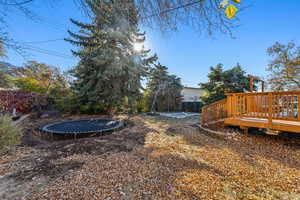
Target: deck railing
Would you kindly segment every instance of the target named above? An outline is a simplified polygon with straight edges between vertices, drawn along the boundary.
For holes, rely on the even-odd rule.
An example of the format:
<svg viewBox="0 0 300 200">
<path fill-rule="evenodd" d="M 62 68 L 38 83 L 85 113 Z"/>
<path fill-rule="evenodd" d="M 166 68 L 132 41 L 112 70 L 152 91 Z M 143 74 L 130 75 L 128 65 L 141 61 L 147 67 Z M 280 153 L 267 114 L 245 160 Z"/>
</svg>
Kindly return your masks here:
<svg viewBox="0 0 300 200">
<path fill-rule="evenodd" d="M 227 116 L 227 107 L 226 109 L 227 104 L 227 100 L 225 99 L 218 101 L 213 103 L 209 105 L 204 106 L 202 109 L 202 113 L 201 117 L 202 123 L 207 123 L 220 121 L 226 118 Z"/>
<path fill-rule="evenodd" d="M 286 91 L 282 92 L 271 92 L 249 93 L 235 93 L 227 94 L 227 98 L 225 99 L 203 107 L 202 114 L 202 123 L 208 123 L 226 118 L 239 118 L 243 117 L 256 118 L 261 118 L 268 119 L 269 123 L 272 123 L 272 120 L 279 120 L 300 121 L 300 108 L 299 104 L 300 100 L 300 91 Z"/>
</svg>

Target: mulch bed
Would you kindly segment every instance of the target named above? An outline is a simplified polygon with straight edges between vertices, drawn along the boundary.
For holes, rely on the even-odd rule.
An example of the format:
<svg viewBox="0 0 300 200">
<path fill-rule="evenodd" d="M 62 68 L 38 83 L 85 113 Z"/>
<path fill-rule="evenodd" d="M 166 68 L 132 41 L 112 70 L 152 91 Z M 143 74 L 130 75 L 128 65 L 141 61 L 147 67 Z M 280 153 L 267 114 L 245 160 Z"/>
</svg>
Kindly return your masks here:
<svg viewBox="0 0 300 200">
<path fill-rule="evenodd" d="M 67 158 L 73 155 L 84 155 L 107 156 L 111 154 L 124 151 L 126 152 L 131 151 L 135 146 L 144 144 L 144 136 L 148 130 L 147 128 L 139 130 L 139 134 L 136 133 L 137 130 L 131 129 L 135 124 L 129 120 L 125 120 L 126 126 L 124 129 L 99 137 L 95 137 L 83 138 L 75 140 L 74 139 L 56 140 L 54 141 L 41 139 L 40 135 L 39 128 L 46 124 L 57 121 L 69 119 L 75 119 L 89 117 L 108 117 L 106 116 L 84 116 L 71 116 L 59 119 L 31 119 L 26 125 L 26 129 L 21 140 L 21 144 L 12 152 L 1 157 L 0 162 L 0 188 L 3 192 L 0 192 L 0 199 L 18 199 L 31 193 L 41 185 L 47 184 L 59 177 L 82 166 L 85 162 L 61 162 L 60 160 Z M 11 183 L 7 186 L 4 182 Z M 30 185 L 29 189 L 26 185 Z M 17 185 L 21 187 L 16 187 Z"/>
<path fill-rule="evenodd" d="M 23 197 L 27 199 L 104 199 L 108 200 L 117 199 L 254 199 L 300 199 L 300 140 L 293 136 L 269 136 L 258 134 L 252 134 L 246 135 L 237 133 L 234 137 L 217 138 L 200 131 L 194 124 L 196 120 L 175 120 L 158 117 L 140 115 L 133 118 L 127 127 L 110 135 L 74 140 L 50 141 L 42 141 L 33 131 L 24 136 L 22 145 L 17 148 L 15 152 L 0 158 L 0 174 L 4 175 L 0 180 L 0 199 L 19 199 Z M 35 130 L 36 124 L 32 124 L 29 130 Z"/>
</svg>

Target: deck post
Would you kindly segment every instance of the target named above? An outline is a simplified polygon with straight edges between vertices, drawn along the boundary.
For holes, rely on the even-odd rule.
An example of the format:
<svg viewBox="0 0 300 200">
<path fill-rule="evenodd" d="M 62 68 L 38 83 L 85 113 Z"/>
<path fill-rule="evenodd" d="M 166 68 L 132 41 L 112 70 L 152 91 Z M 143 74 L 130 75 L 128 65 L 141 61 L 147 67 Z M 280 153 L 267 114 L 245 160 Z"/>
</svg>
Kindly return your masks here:
<svg viewBox="0 0 300 200">
<path fill-rule="evenodd" d="M 240 126 L 240 129 L 242 129 L 244 133 L 244 134 L 248 134 L 249 128 L 249 127 L 244 126 Z"/>
<path fill-rule="evenodd" d="M 253 92 L 254 84 L 254 77 L 252 76 L 250 76 L 250 86 L 249 91 L 252 92 Z"/>
<path fill-rule="evenodd" d="M 300 95 L 298 95 L 297 98 L 297 106 L 298 110 L 297 113 L 298 121 L 300 121 Z"/>
<path fill-rule="evenodd" d="M 233 118 L 237 118 L 236 117 L 237 103 L 236 94 L 233 94 L 232 98 L 233 102 L 232 106 L 233 104 Z"/>
<path fill-rule="evenodd" d="M 268 106 L 269 104 L 268 109 L 268 126 L 271 130 L 272 126 L 272 119 L 273 107 L 273 103 L 272 99 L 273 97 L 272 92 L 269 92 L 268 95 Z"/>
<path fill-rule="evenodd" d="M 226 99 L 226 108 L 225 108 L 227 113 L 227 117 L 231 117 L 232 111 L 231 112 L 232 107 L 231 109 L 231 104 L 232 100 L 230 99 L 232 99 L 230 95 L 227 94 L 226 97 L 227 101 Z"/>
</svg>

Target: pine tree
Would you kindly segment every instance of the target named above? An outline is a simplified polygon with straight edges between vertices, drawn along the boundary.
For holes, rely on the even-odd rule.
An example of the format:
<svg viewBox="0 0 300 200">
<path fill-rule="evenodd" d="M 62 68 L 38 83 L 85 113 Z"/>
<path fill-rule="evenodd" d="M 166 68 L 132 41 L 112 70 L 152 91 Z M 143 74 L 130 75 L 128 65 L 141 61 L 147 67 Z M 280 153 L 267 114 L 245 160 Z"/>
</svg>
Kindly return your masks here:
<svg viewBox="0 0 300 200">
<path fill-rule="evenodd" d="M 148 51 L 142 50 L 138 52 L 134 50 L 134 42 L 144 42 L 146 34 L 138 32 L 138 27 L 137 14 L 133 0 L 109 1 L 94 0 L 87 2 L 94 15 L 91 24 L 85 24 L 72 19 L 71 22 L 80 28 L 79 34 L 69 31 L 70 36 L 74 39 L 65 39 L 80 48 L 72 53 L 80 58 L 78 65 L 72 70 L 75 79 L 74 86 L 82 104 L 90 106 L 102 105 L 108 111 L 112 111 L 126 102 L 131 109 L 139 95 L 141 86 L 141 78 L 146 75 L 147 65 L 155 60 L 155 57 L 147 58 Z"/>
<path fill-rule="evenodd" d="M 151 68 L 148 78 L 147 89 L 150 99 L 148 100 L 151 112 L 158 111 L 175 111 L 179 110 L 181 103 L 181 91 L 183 87 L 180 78 L 174 75 L 170 75 L 167 70 L 169 69 L 159 63 L 153 68 Z"/>
<path fill-rule="evenodd" d="M 210 67 L 210 72 L 208 75 L 208 82 L 204 83 L 200 83 L 199 85 L 202 90 L 207 94 L 201 97 L 201 101 L 205 104 L 209 104 L 214 102 L 225 98 L 226 97 L 225 93 L 237 93 L 244 92 L 248 90 L 249 90 L 250 84 L 249 79 L 245 72 L 239 64 L 238 62 L 237 65 L 232 68 L 227 70 L 223 70 L 223 65 L 219 64 L 214 67 Z M 254 90 L 258 90 L 256 86 L 254 86 Z"/>
</svg>

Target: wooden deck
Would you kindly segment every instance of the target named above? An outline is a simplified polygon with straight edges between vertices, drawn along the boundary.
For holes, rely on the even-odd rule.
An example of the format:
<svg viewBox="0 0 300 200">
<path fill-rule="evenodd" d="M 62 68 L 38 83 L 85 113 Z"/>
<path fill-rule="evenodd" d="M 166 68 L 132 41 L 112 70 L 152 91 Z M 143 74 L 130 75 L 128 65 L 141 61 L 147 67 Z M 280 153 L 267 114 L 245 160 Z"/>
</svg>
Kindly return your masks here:
<svg viewBox="0 0 300 200">
<path fill-rule="evenodd" d="M 228 118 L 224 120 L 224 123 L 228 125 L 244 127 L 250 127 L 263 128 L 273 130 L 283 131 L 292 132 L 296 132 L 300 133 L 300 122 L 295 121 L 279 120 L 273 120 L 271 126 L 270 125 L 268 122 L 268 119 L 256 118 L 247 118 L 243 117 L 241 118 Z"/>
<path fill-rule="evenodd" d="M 246 129 L 253 127 L 277 131 L 284 131 L 300 133 L 300 107 L 298 103 L 300 100 L 300 91 L 291 91 L 287 92 L 273 92 L 251 93 L 240 93 L 228 94 L 227 98 L 206 106 L 202 110 L 202 124 L 211 124 L 215 122 L 222 122 L 226 125 L 240 126 L 241 128 Z"/>
</svg>

